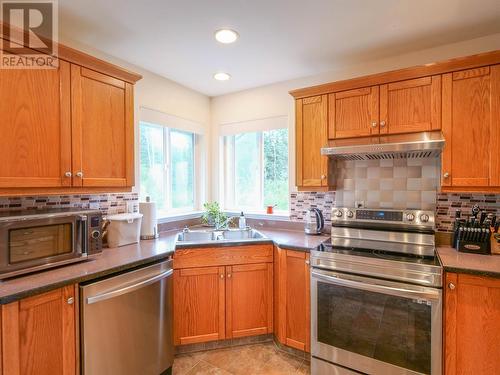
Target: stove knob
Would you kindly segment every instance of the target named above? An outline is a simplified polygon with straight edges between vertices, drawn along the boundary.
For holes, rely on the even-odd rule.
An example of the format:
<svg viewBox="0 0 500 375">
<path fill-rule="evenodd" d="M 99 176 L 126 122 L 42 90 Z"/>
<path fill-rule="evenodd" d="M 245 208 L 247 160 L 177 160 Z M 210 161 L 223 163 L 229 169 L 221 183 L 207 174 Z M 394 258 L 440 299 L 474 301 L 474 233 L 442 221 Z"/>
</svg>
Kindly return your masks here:
<svg viewBox="0 0 500 375">
<path fill-rule="evenodd" d="M 409 221 L 413 221 L 415 219 L 415 215 L 411 213 L 407 213 L 406 216 L 406 220 Z"/>
<path fill-rule="evenodd" d="M 94 239 L 98 239 L 101 235 L 100 231 L 96 230 L 93 230 L 91 233 L 91 237 Z"/>
<path fill-rule="evenodd" d="M 430 221 L 429 220 L 429 215 L 425 214 L 421 214 L 423 215 L 420 215 L 420 221 L 425 223 L 426 222 Z"/>
<path fill-rule="evenodd" d="M 354 214 L 353 211 L 349 210 L 347 212 L 347 217 L 349 218 L 353 218 Z"/>
<path fill-rule="evenodd" d="M 343 214 L 341 210 L 338 210 L 335 212 L 335 216 L 339 218 L 342 217 Z"/>
</svg>

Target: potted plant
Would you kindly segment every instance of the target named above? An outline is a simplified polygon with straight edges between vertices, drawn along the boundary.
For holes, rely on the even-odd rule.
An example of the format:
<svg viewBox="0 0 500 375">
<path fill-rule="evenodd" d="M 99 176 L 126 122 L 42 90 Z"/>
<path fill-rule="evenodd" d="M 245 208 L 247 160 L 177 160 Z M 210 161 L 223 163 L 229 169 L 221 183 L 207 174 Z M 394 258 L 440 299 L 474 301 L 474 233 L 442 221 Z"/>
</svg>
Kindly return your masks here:
<svg viewBox="0 0 500 375">
<path fill-rule="evenodd" d="M 227 215 L 221 211 L 220 206 L 218 202 L 206 202 L 203 206 L 205 210 L 202 216 L 202 221 L 203 225 L 210 226 L 214 227 L 217 223 L 221 223 L 227 220 Z"/>
</svg>

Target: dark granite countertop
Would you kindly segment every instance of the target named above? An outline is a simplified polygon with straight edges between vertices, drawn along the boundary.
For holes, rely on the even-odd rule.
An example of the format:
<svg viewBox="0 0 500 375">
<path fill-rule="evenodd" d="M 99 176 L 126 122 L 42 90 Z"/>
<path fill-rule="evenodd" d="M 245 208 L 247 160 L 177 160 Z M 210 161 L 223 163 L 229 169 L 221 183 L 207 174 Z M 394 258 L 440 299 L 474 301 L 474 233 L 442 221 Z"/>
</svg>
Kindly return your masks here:
<svg viewBox="0 0 500 375">
<path fill-rule="evenodd" d="M 167 258 L 173 255 L 175 235 L 178 231 L 164 232 L 159 239 L 143 241 L 137 244 L 129 245 L 116 248 L 105 248 L 102 253 L 85 261 L 38 272 L 31 274 L 0 281 L 0 304 L 4 304 L 66 285 L 94 279 L 143 265 L 156 262 Z"/>
<path fill-rule="evenodd" d="M 309 251 L 315 248 L 330 237 L 328 234 L 314 235 L 308 235 L 304 233 L 304 231 L 281 229 L 277 229 L 259 228 L 258 230 L 273 241 L 277 246 L 283 249 L 286 249 L 302 251 Z"/>
<path fill-rule="evenodd" d="M 460 252 L 450 246 L 441 246 L 437 248 L 437 252 L 443 266 L 444 270 L 449 272 L 466 273 L 500 278 L 500 255 L 489 255 L 473 254 Z"/>
<path fill-rule="evenodd" d="M 141 241 L 140 243 L 121 247 L 104 249 L 102 253 L 86 261 L 59 267 L 27 275 L 0 281 L 0 304 L 4 304 L 70 284 L 91 280 L 143 265 L 159 261 L 174 255 L 175 237 L 179 230 L 172 230 L 161 234 L 160 238 L 156 240 Z M 282 248 L 304 251 L 308 251 L 327 239 L 327 235 L 315 236 L 306 235 L 303 231 L 273 228 L 269 229 L 259 228 L 260 231 L 270 239 L 264 242 L 274 243 Z"/>
</svg>

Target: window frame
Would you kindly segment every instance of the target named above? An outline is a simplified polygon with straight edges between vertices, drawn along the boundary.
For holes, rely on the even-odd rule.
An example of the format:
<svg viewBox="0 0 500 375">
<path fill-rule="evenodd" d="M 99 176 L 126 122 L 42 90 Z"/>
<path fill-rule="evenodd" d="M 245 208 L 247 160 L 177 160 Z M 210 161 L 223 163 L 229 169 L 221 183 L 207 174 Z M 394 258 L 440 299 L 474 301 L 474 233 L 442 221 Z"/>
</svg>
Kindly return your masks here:
<svg viewBox="0 0 500 375">
<path fill-rule="evenodd" d="M 140 138 L 143 125 L 150 126 L 154 126 L 162 129 L 163 133 L 163 145 L 162 150 L 164 163 L 162 180 L 166 187 L 164 194 L 166 195 L 165 202 L 166 200 L 165 208 L 158 210 L 159 217 L 168 216 L 174 214 L 192 212 L 196 210 L 198 206 L 198 180 L 199 168 L 198 164 L 199 144 L 199 135 L 191 131 L 166 126 L 162 124 L 153 123 L 145 121 L 139 121 L 139 140 Z M 172 176 L 172 164 L 171 130 L 189 134 L 192 136 L 193 182 L 193 205 L 189 207 L 185 207 L 173 208 L 172 183 L 171 184 Z M 139 141 L 139 196 L 142 196 L 141 178 L 142 176 L 141 149 L 141 145 Z"/>
<path fill-rule="evenodd" d="M 220 182 L 221 182 L 220 196 L 224 211 L 232 212 L 238 212 L 245 209 L 247 212 L 260 213 L 266 212 L 266 208 L 264 204 L 264 200 L 265 196 L 264 191 L 264 180 L 265 176 L 264 165 L 264 132 L 268 131 L 287 129 L 288 149 L 288 167 L 290 172 L 290 132 L 288 127 L 282 127 L 264 130 L 250 131 L 244 131 L 231 134 L 221 135 L 219 144 L 221 151 L 219 155 L 220 165 L 222 166 Z M 236 149 L 235 145 L 236 141 L 236 136 L 249 133 L 257 133 L 259 144 L 259 201 L 258 206 L 237 206 L 236 199 L 236 180 L 235 182 L 236 168 L 235 161 L 236 157 L 235 153 Z M 274 210 L 276 215 L 288 215 L 290 211 L 290 201 L 288 201 L 288 210 Z M 288 173 L 288 193 L 290 193 L 290 173 Z M 228 147 L 229 140 L 231 140 L 231 147 Z M 227 160 L 230 152 L 231 161 Z"/>
</svg>

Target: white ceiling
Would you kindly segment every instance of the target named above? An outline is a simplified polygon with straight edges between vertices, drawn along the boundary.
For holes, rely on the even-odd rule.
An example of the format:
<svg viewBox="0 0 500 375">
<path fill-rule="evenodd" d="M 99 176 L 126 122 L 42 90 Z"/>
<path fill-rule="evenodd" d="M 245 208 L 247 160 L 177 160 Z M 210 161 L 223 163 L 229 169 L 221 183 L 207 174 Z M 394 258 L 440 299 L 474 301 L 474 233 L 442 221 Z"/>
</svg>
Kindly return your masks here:
<svg viewBox="0 0 500 375">
<path fill-rule="evenodd" d="M 191 0 L 59 0 L 60 34 L 64 37 L 86 44 L 163 76 L 210 96 L 215 96 L 271 83 L 325 72 L 370 59 L 376 59 L 500 32 L 500 0 Z M 223 27 L 235 28 L 240 34 L 240 39 L 232 45 L 221 45 L 213 37 L 214 31 Z M 224 82 L 215 81 L 212 76 L 217 70 L 232 74 L 232 80 Z"/>
</svg>

